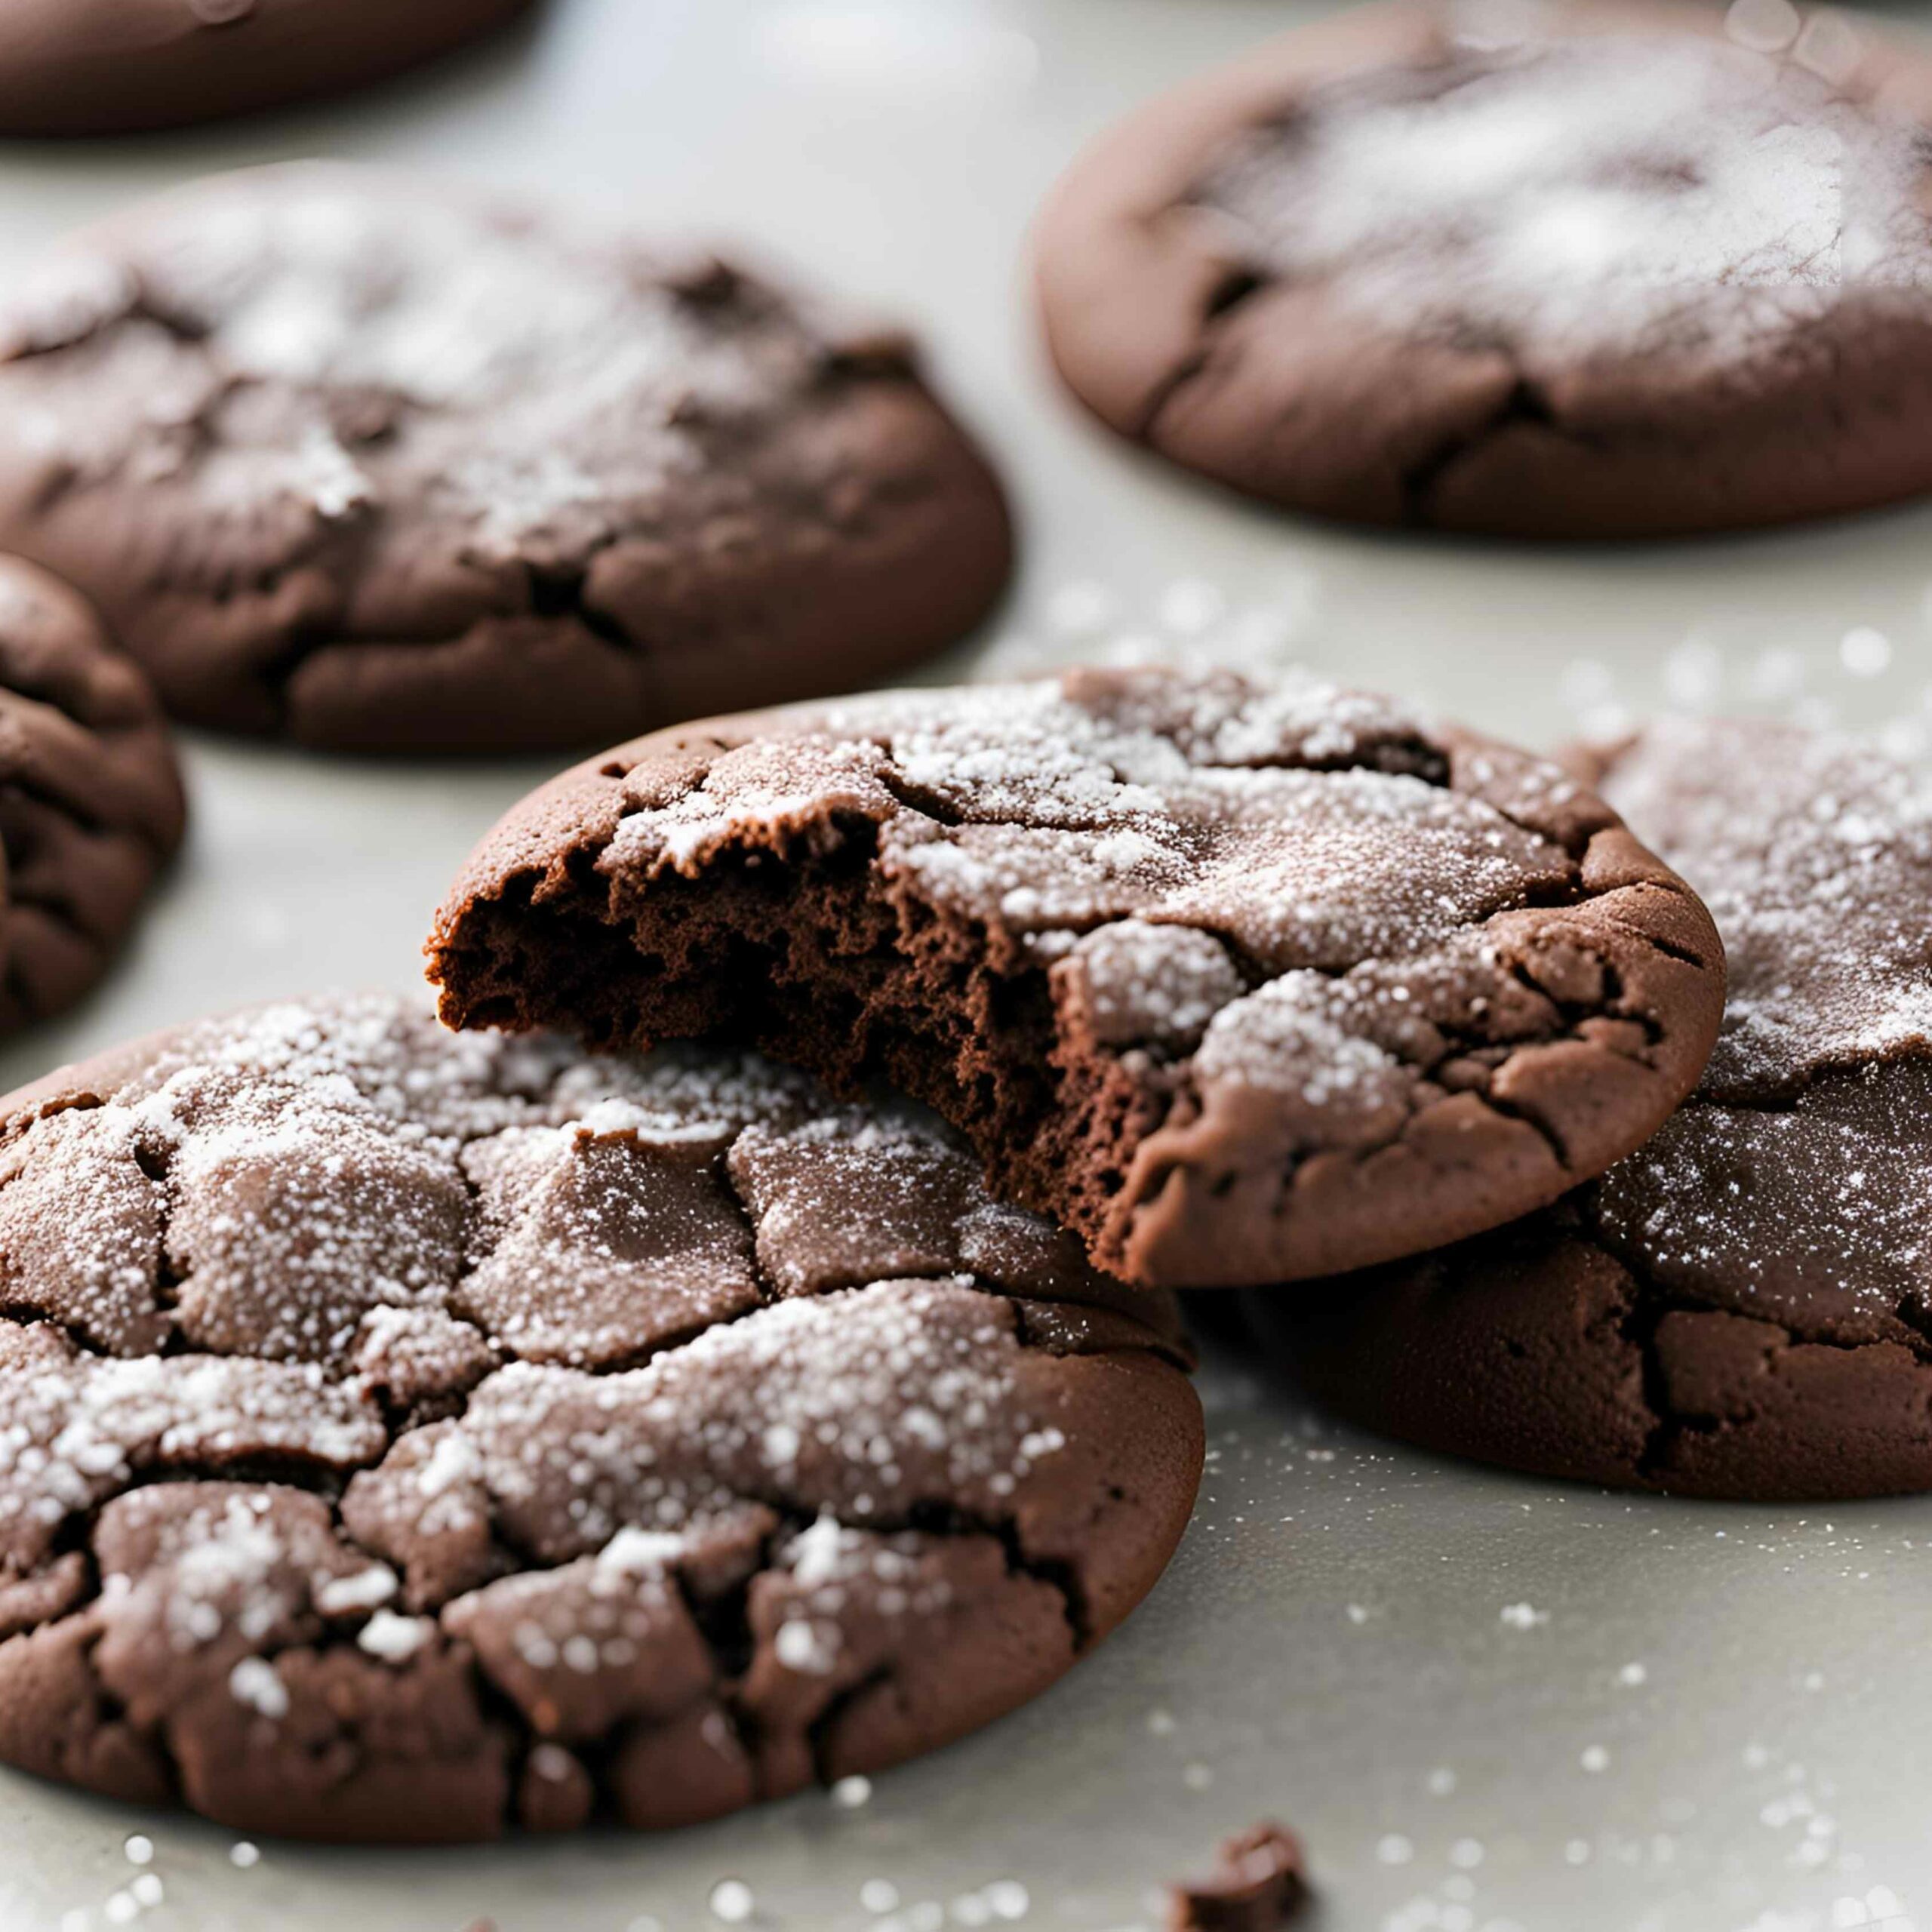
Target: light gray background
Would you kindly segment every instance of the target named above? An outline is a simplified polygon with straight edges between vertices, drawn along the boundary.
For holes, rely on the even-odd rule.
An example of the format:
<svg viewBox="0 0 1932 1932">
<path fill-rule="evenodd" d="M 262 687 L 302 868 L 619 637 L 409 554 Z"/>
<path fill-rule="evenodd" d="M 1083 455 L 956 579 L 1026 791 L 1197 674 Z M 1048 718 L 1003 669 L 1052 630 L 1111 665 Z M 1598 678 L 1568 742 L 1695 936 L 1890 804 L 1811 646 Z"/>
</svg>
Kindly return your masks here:
<svg viewBox="0 0 1932 1932">
<path fill-rule="evenodd" d="M 1932 1926 L 1932 1812 L 1924 1768 L 1932 1718 L 1932 1502 L 1791 1512 L 1637 1502 L 1454 1467 L 1320 1426 L 1232 1349 L 1206 1376 L 1214 1450 L 1198 1518 L 1171 1573 L 1133 1623 L 1047 1699 L 971 1741 L 888 1777 L 854 1810 L 817 1795 L 692 1833 L 403 1856 L 267 1847 L 252 1869 L 231 1864 L 229 1833 L 132 1814 L 0 1774 L 0 1932 L 103 1927 L 141 1871 L 163 1887 L 137 1922 L 156 1927 L 462 1929 L 488 1913 L 505 1932 L 705 1927 L 718 1880 L 742 1879 L 768 1927 L 971 1926 L 1026 1887 L 1032 1927 L 1101 1929 L 1158 1924 L 1158 1882 L 1201 1866 L 1224 1832 L 1275 1813 L 1306 1835 L 1322 1891 L 1320 1932 L 1813 1932 Z M 1280 0 L 558 0 L 539 29 L 418 81 L 352 103 L 144 143 L 0 148 L 0 266 L 143 190 L 208 168 L 312 152 L 372 156 L 597 200 L 647 223 L 736 238 L 918 324 L 944 383 L 1003 459 L 1023 518 L 1027 560 L 992 657 L 1013 664 L 1088 650 L 1306 660 L 1540 743 L 1660 704 L 1765 707 L 1884 724 L 1911 746 L 1925 738 L 1932 510 L 1761 539 L 1612 552 L 1461 546 L 1326 531 L 1278 520 L 1199 488 L 1111 444 L 1056 394 L 1042 372 L 1023 296 L 1023 233 L 1042 191 L 1086 137 L 1135 100 L 1317 9 Z M 81 1014 L 0 1054 L 0 1084 L 205 1009 L 323 984 L 412 983 L 430 910 L 474 835 L 541 773 L 537 768 L 386 769 L 197 740 L 187 753 L 196 815 L 188 853 L 122 971 Z M 866 1881 L 900 1895 L 896 1915 L 861 1903 Z M 152 1863 L 131 1863 L 123 1841 L 149 1835 Z"/>
</svg>

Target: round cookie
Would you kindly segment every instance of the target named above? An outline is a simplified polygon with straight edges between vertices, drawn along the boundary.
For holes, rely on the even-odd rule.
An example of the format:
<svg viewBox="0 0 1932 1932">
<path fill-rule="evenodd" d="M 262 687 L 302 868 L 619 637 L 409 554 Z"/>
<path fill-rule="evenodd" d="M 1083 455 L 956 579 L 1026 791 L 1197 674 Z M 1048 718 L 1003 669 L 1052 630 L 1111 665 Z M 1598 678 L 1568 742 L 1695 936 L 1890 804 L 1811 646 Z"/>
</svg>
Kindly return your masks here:
<svg viewBox="0 0 1932 1932">
<path fill-rule="evenodd" d="M 0 1033 L 52 1015 L 75 1003 L 104 974 L 134 922 L 156 875 L 180 844 L 185 814 L 181 784 L 165 723 L 147 680 L 108 640 L 94 612 L 67 586 L 20 559 L 0 556 Z"/>
<path fill-rule="evenodd" d="M 710 260 L 669 260 L 617 234 L 343 164 L 301 164 L 219 177 L 143 205 L 71 243 L 0 307 L 0 540 L 56 569 L 92 596 L 178 717 L 362 752 L 500 752 L 587 745 L 729 703 L 799 697 L 863 684 L 956 639 L 985 613 L 1007 579 L 1011 542 L 1002 496 L 986 465 L 919 380 L 903 340 L 839 329 L 770 286 Z"/>
<path fill-rule="evenodd" d="M 1857 742 L 1764 723 L 1679 721 L 1656 725 L 1607 761 L 1605 792 L 1706 895 L 1728 949 L 1731 987 L 1722 1033 L 1697 1094 L 1641 1151 L 1549 1211 L 1478 1241 L 1257 1312 L 1283 1331 L 1303 1379 L 1343 1411 L 1390 1434 L 1533 1472 L 1691 1494 L 1767 1500 L 1851 1497 L 1932 1487 L 1932 776 Z"/>
<path fill-rule="evenodd" d="M 1369 1265 L 1512 1220 L 1626 1154 L 1663 1121 L 1696 1081 L 1721 1006 L 1721 955 L 1703 908 L 1591 792 L 1532 757 L 1305 677 L 1257 684 L 1232 674 L 1084 670 L 1041 682 L 894 693 L 711 721 L 635 741 L 562 776 L 513 809 L 479 847 L 446 899 L 429 950 L 452 1024 L 564 1027 L 601 1044 L 722 1033 L 748 1038 L 849 1091 L 881 1075 L 965 1131 L 997 1190 L 1074 1228 L 1097 1266 L 1124 1278 L 1177 1286 L 1257 1284 Z"/>
<path fill-rule="evenodd" d="M 1867 37 L 1845 17 L 1770 6 L 1721 9 L 1610 0 L 1464 5 L 1396 0 L 1288 35 L 1133 115 L 1074 167 L 1044 212 L 1036 242 L 1040 297 L 1050 352 L 1069 387 L 1107 424 L 1189 469 L 1294 509 L 1358 521 L 1545 537 L 1659 537 L 1777 523 L 1881 505 L 1932 488 L 1932 240 L 1923 209 L 1932 184 L 1924 125 L 1932 63 Z"/>
<path fill-rule="evenodd" d="M 291 1002 L 204 1023 L 53 1075 L 0 1113 L 0 1759 L 121 1798 L 183 1804 L 236 1829 L 332 1839 L 460 1840 L 612 1817 L 641 1829 L 685 1823 L 937 1747 L 1040 1692 L 1128 1614 L 1157 1578 L 1185 1527 L 1203 1460 L 1202 1425 L 1171 1303 L 1096 1277 L 1048 1223 L 991 1201 L 943 1128 L 902 1106 L 837 1107 L 801 1076 L 731 1055 L 599 1061 L 555 1041 L 454 1037 L 390 998 Z"/>
<path fill-rule="evenodd" d="M 9 0 L 0 13 L 0 134 L 86 135 L 143 131 L 201 121 L 315 97 L 381 78 L 496 29 L 526 10 L 527 0 Z"/>
</svg>

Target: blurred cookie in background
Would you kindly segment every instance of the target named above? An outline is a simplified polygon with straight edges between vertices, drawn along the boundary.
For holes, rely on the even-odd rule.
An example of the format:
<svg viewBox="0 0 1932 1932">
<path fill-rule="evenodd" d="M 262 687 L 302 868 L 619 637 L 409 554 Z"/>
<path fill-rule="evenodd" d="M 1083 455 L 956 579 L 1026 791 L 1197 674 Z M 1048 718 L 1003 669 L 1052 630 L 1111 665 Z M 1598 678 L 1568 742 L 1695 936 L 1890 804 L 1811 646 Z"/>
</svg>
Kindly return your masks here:
<svg viewBox="0 0 1932 1932">
<path fill-rule="evenodd" d="M 1284 1340 L 1301 1377 L 1340 1411 L 1389 1435 L 1539 1473 L 1678 1493 L 1769 1500 L 1842 1498 L 1932 1488 L 1932 774 L 1853 740 L 1764 723 L 1660 723 L 1602 763 L 1602 790 L 1704 895 L 1726 943 L 1731 985 L 1722 1032 L 1697 1093 L 1640 1151 L 1546 1213 L 1438 1254 L 1332 1283 L 1332 1292 L 1250 1299 L 1254 1318 Z"/>
<path fill-rule="evenodd" d="M 902 338 L 840 326 L 813 306 L 709 257 L 665 257 L 626 235 L 382 171 L 310 163 L 217 177 L 135 208 L 71 242 L 0 306 L 0 539 L 59 571 L 92 596 L 177 716 L 220 728 L 364 752 L 508 752 L 589 745 L 722 706 L 822 694 L 873 681 L 958 639 L 985 614 L 1007 581 L 1012 545 L 1004 497 L 987 464 L 924 384 Z"/>
<path fill-rule="evenodd" d="M 1358 521 L 1547 537 L 1664 536 L 1778 523 L 1881 505 L 1932 488 L 1932 257 L 1924 112 L 1931 63 L 1841 14 L 1804 18 L 1783 0 L 1743 0 L 1730 11 L 1612 0 L 1429 5 L 1396 0 L 1295 32 L 1140 111 L 1075 165 L 1044 213 L 1036 242 L 1041 300 L 1050 350 L 1068 385 L 1105 423 L 1190 469 L 1295 509 Z"/>
<path fill-rule="evenodd" d="M 128 934 L 158 874 L 180 844 L 185 818 L 182 787 L 165 721 L 146 678 L 110 641 L 95 612 L 68 586 L 20 558 L 0 556 L 0 851 L 4 851 L 4 885 L 0 887 L 0 1034 L 56 1014 L 75 1003 L 103 975 Z"/>
<path fill-rule="evenodd" d="M 9 0 L 0 13 L 0 134 L 73 136 L 134 132 L 204 121 L 334 92 L 383 78 L 480 37 L 530 11 L 534 0 Z"/>
</svg>

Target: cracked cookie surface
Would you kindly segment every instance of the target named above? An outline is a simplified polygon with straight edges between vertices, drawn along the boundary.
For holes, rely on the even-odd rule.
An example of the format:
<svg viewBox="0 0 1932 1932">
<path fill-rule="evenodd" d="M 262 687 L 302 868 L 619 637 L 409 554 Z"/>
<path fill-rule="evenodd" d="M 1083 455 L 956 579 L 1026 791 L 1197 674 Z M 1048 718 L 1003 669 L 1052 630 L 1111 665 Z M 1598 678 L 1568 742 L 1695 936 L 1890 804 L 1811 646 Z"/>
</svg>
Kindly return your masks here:
<svg viewBox="0 0 1932 1932">
<path fill-rule="evenodd" d="M 1001 493 L 985 463 L 921 381 L 903 340 L 839 327 L 771 287 L 709 259 L 668 260 L 626 236 L 375 170 L 304 163 L 214 177 L 137 208 L 69 242 L 0 306 L 0 540 L 60 572 L 94 598 L 177 715 L 221 728 L 365 752 L 476 752 L 586 746 L 746 699 L 770 703 L 863 685 L 954 640 L 980 617 L 1005 582 L 1011 541 Z"/>
<path fill-rule="evenodd" d="M 1052 355 L 1069 386 L 1112 428 L 1219 481 L 1305 512 L 1363 521 L 1552 537 L 1668 535 L 1843 513 L 1932 488 L 1932 245 L 1924 124 L 1932 64 L 1836 14 L 1770 21 L 1771 45 L 1727 39 L 1721 10 L 1613 3 L 1483 9 L 1396 0 L 1286 37 L 1136 114 L 1074 168 L 1044 215 L 1036 247 L 1044 320 Z"/>
<path fill-rule="evenodd" d="M 1172 1303 L 1093 1274 L 1068 1236 L 983 1193 L 966 1153 L 938 1121 L 902 1103 L 841 1107 L 805 1078 L 751 1058 L 676 1048 L 649 1060 L 595 1059 L 556 1040 L 450 1036 L 415 1008 L 374 996 L 289 1002 L 200 1024 L 54 1075 L 0 1109 L 0 1760 L 116 1797 L 186 1805 L 239 1830 L 337 1839 L 463 1839 L 613 1818 L 642 1829 L 688 1823 L 937 1747 L 1042 1690 L 1140 1601 L 1179 1541 L 1202 1466 L 1202 1424 Z"/>
<path fill-rule="evenodd" d="M 1368 1265 L 1513 1219 L 1630 1152 L 1690 1090 L 1710 1048 L 1721 1001 L 1721 955 L 1704 909 L 1593 794 L 1550 764 L 1463 732 L 1423 724 L 1388 702 L 1303 678 L 1085 671 L 1038 683 L 896 693 L 710 721 L 635 742 L 557 779 L 506 816 L 452 888 L 430 948 L 445 1017 L 457 1024 L 561 1026 L 601 1045 L 706 1034 L 739 1036 L 851 1090 L 878 1075 L 931 1104 L 968 1134 L 997 1191 L 1073 1226 L 1099 1266 L 1127 1278 L 1186 1287 L 1260 1283 Z"/>
<path fill-rule="evenodd" d="M 95 613 L 66 585 L 20 559 L 0 555 L 0 1033 L 57 1014 L 78 1000 L 106 972 L 134 924 L 156 877 L 180 844 L 185 818 L 182 786 L 166 724 L 147 679 L 108 639 Z"/>
<path fill-rule="evenodd" d="M 1663 722 L 1601 763 L 1604 791 L 1704 892 L 1726 943 L 1732 984 L 1721 1035 L 1697 1094 L 1641 1151 L 1551 1211 L 1483 1239 L 1350 1284 L 1352 1291 L 1285 1316 L 1294 1359 L 1308 1382 L 1346 1411 L 1392 1434 L 1537 1472 L 1674 1491 L 1767 1500 L 1856 1497 L 1932 1487 L 1932 1193 L 1924 1159 L 1932 1065 L 1932 779 L 1864 743 L 1765 723 Z"/>
<path fill-rule="evenodd" d="M 10 0 L 0 33 L 0 131 L 12 136 L 109 134 L 177 125 L 269 107 L 379 80 L 500 27 L 528 8 L 530 0 Z"/>
</svg>

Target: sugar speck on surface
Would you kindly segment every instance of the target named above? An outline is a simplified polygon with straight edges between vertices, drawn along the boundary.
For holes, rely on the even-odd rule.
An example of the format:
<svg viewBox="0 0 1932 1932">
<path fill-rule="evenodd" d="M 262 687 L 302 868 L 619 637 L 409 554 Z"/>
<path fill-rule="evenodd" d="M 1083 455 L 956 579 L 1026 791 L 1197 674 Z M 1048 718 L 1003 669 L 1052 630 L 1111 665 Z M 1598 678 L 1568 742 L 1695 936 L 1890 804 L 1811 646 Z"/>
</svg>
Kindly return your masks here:
<svg viewBox="0 0 1932 1932">
<path fill-rule="evenodd" d="M 1398 1866 L 1409 1864 L 1414 1857 L 1414 1847 L 1412 1841 L 1404 1835 L 1396 1833 L 1385 1834 L 1377 1841 L 1375 1847 L 1375 1856 L 1378 1862 L 1386 1866 Z"/>
<path fill-rule="evenodd" d="M 1607 1769 L 1611 1759 L 1606 1748 L 1598 1744 L 1592 1744 L 1584 1748 L 1580 1755 L 1579 1761 L 1580 1767 L 1585 1772 L 1594 1774 L 1601 1773 Z"/>
<path fill-rule="evenodd" d="M 145 1835 L 137 1833 L 130 1835 L 124 1843 L 124 1853 L 129 1862 L 138 1866 L 151 1864 L 155 1855 L 155 1847 L 152 1839 Z"/>
<path fill-rule="evenodd" d="M 983 1888 L 982 1894 L 995 1918 L 1011 1923 L 1026 1918 L 1031 1909 L 1031 1897 L 1028 1888 L 1019 1881 L 1009 1878 L 994 1881 Z"/>
<path fill-rule="evenodd" d="M 878 1915 L 893 1912 L 900 1904 L 901 1895 L 897 1884 L 881 1877 L 864 1880 L 859 1889 L 859 1902 L 864 1910 Z"/>
<path fill-rule="evenodd" d="M 1078 580 L 1063 585 L 1048 596 L 1044 609 L 1048 626 L 1060 636 L 1083 638 L 1100 631 L 1112 619 L 1115 607 L 1113 595 L 1104 584 L 1090 580 Z"/>
<path fill-rule="evenodd" d="M 838 1779 L 829 1787 L 829 1795 L 834 1804 L 842 1809 L 857 1809 L 870 1802 L 873 1789 L 871 1780 L 863 1775 L 852 1774 Z"/>
<path fill-rule="evenodd" d="M 251 1841 L 242 1840 L 236 1841 L 229 1849 L 229 1856 L 230 1863 L 237 1869 L 251 1869 L 260 1863 L 261 1854 L 259 1847 Z"/>
<path fill-rule="evenodd" d="M 1845 670 L 1856 678 L 1870 678 L 1881 676 L 1891 666 L 1894 654 L 1891 641 L 1884 632 L 1869 626 L 1858 626 L 1846 631 L 1840 641 L 1839 657 Z"/>
<path fill-rule="evenodd" d="M 435 1626 L 432 1619 L 400 1615 L 386 1609 L 377 1610 L 358 1635 L 358 1647 L 365 1653 L 392 1665 L 400 1665 L 416 1654 L 435 1635 Z"/>
<path fill-rule="evenodd" d="M 1525 1631 L 1549 1624 L 1549 1613 L 1537 1610 L 1528 1602 L 1518 1602 L 1504 1607 L 1500 1614 L 1502 1623 L 1513 1629 Z"/>
<path fill-rule="evenodd" d="M 286 1715 L 291 1706 L 288 1693 L 272 1663 L 262 1657 L 245 1657 L 235 1664 L 229 1675 L 229 1688 L 235 1701 L 246 1706 L 267 1719 L 277 1720 Z"/>
<path fill-rule="evenodd" d="M 1226 593 L 1211 581 L 1198 578 L 1178 580 L 1169 586 L 1160 600 L 1159 613 L 1161 623 L 1169 629 L 1185 637 L 1196 637 L 1208 630 L 1224 615 L 1226 607 Z"/>
<path fill-rule="evenodd" d="M 1472 1838 L 1465 1837 L 1457 1840 L 1450 1845 L 1447 1856 L 1450 1863 L 1459 1870 L 1466 1872 L 1478 1869 L 1484 1861 L 1486 1850 L 1481 1842 Z"/>
<path fill-rule="evenodd" d="M 749 1887 L 742 1881 L 733 1878 L 718 1880 L 709 1893 L 706 1905 L 712 1916 L 722 1923 L 737 1924 L 749 1922 L 755 1910 L 755 1900 Z"/>
</svg>

